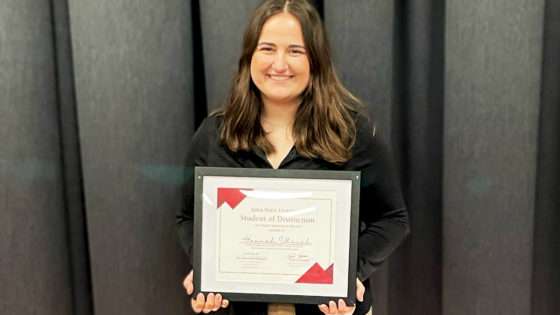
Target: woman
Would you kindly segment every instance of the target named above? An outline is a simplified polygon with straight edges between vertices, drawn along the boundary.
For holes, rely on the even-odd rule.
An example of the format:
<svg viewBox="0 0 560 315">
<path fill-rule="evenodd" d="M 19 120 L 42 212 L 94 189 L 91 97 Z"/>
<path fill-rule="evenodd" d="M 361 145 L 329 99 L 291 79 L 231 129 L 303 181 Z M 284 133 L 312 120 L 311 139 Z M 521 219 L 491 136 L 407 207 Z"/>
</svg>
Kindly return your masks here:
<svg viewBox="0 0 560 315">
<path fill-rule="evenodd" d="M 234 303 L 231 308 L 219 293 L 200 294 L 190 300 L 194 312 L 230 311 L 236 314 L 362 314 L 371 312 L 372 302 L 366 281 L 377 267 L 393 252 L 409 231 L 407 214 L 387 148 L 373 132 L 367 119 L 359 112 L 360 102 L 342 86 L 335 73 L 324 28 L 317 12 L 311 4 L 304 0 L 267 0 L 262 3 L 253 14 L 243 40 L 243 49 L 238 68 L 227 102 L 223 108 L 206 119 L 195 134 L 187 162 L 186 204 L 177 217 L 181 242 L 188 255 L 191 256 L 193 227 L 193 166 L 208 166 L 261 168 L 361 170 L 360 220 L 362 225 L 358 243 L 358 273 L 356 297 L 359 302 L 354 306 L 348 306 L 341 300 L 318 306 L 251 303 Z M 193 275 L 192 270 L 183 282 L 189 296 L 193 291 Z"/>
</svg>

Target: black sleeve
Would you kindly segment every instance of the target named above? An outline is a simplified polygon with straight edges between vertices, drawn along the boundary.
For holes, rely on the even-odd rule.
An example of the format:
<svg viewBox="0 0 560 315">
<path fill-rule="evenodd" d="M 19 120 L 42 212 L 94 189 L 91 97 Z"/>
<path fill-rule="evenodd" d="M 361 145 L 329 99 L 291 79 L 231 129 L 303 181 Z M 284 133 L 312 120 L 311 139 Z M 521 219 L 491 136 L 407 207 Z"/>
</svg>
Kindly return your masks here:
<svg viewBox="0 0 560 315">
<path fill-rule="evenodd" d="M 184 167 L 184 187 L 183 191 L 184 197 L 184 201 L 181 208 L 176 212 L 176 221 L 179 239 L 181 245 L 192 263 L 193 224 L 194 206 L 194 166 L 207 166 L 207 155 L 209 143 L 209 124 L 208 119 L 205 119 L 193 137 L 189 151 L 187 155 Z"/>
<path fill-rule="evenodd" d="M 361 170 L 360 205 L 360 220 L 362 227 L 359 235 L 358 246 L 358 277 L 362 282 L 369 277 L 401 243 L 410 231 L 408 216 L 393 161 L 388 147 L 381 139 L 380 135 L 375 135 L 367 119 L 363 118 L 357 121 L 357 136 L 353 151 L 353 157 L 349 162 L 353 169 Z"/>
</svg>

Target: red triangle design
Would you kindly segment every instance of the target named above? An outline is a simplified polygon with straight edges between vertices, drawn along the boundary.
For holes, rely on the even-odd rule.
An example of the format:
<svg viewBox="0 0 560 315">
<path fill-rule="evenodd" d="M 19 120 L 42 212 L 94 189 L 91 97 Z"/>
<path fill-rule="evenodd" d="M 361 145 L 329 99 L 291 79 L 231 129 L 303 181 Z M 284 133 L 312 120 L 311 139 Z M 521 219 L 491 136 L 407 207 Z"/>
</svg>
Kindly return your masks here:
<svg viewBox="0 0 560 315">
<path fill-rule="evenodd" d="M 326 284 L 333 284 L 333 273 L 334 263 L 332 264 L 325 270 L 317 263 L 314 263 L 295 283 L 303 283 Z"/>
<path fill-rule="evenodd" d="M 241 190 L 250 190 L 252 189 L 234 188 L 218 188 L 217 193 L 217 207 L 220 208 L 224 203 L 228 203 L 233 210 L 241 201 L 245 199 L 246 195 L 241 192 Z"/>
</svg>

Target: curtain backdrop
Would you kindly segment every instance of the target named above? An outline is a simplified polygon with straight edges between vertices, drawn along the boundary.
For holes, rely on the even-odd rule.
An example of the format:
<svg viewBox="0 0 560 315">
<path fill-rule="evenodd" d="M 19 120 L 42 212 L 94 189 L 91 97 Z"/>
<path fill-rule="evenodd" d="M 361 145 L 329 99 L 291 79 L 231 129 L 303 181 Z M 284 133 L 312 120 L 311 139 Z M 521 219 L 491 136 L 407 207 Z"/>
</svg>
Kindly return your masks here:
<svg viewBox="0 0 560 315">
<path fill-rule="evenodd" d="M 181 282 L 189 268 L 176 240 L 173 214 L 181 205 L 182 163 L 194 132 L 206 114 L 221 104 L 235 70 L 245 23 L 259 0 L 95 0 L 0 0 L 0 284 L 0 314 L 101 314 L 191 314 Z M 327 0 L 315 2 L 326 23 L 338 72 L 346 86 L 366 103 L 381 136 L 392 145 L 411 217 L 412 235 L 373 277 L 375 315 L 468 315 L 479 314 L 560 315 L 560 90 L 560 2 L 552 0 L 425 0 Z"/>
</svg>

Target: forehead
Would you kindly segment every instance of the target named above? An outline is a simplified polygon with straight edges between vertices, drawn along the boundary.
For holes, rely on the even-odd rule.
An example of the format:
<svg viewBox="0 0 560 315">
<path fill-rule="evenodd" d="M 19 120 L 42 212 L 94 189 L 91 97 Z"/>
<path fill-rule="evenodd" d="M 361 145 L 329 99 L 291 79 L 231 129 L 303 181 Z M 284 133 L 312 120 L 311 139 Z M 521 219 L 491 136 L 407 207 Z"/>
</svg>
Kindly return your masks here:
<svg viewBox="0 0 560 315">
<path fill-rule="evenodd" d="M 300 23 L 293 15 L 283 12 L 270 17 L 264 24 L 259 38 L 259 42 L 270 42 L 279 45 L 283 44 L 288 45 L 293 44 L 304 45 L 303 35 Z"/>
</svg>

